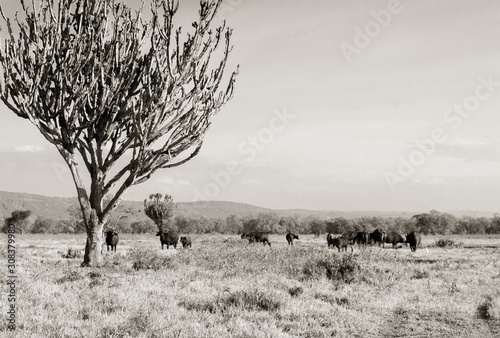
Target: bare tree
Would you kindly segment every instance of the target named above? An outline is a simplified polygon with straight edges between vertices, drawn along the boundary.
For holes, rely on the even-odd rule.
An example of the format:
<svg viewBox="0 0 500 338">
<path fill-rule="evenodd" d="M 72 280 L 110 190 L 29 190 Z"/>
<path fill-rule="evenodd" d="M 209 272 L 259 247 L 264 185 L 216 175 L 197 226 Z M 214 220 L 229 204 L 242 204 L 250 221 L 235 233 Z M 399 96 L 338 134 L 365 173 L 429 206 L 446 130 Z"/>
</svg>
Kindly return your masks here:
<svg viewBox="0 0 500 338">
<path fill-rule="evenodd" d="M 173 216 L 175 206 L 173 200 L 171 196 L 167 194 L 163 195 L 159 193 L 151 194 L 148 199 L 144 200 L 144 210 L 146 215 L 157 225 L 160 232 L 164 232 L 164 226 L 167 225 Z"/>
<path fill-rule="evenodd" d="M 194 22 L 190 33 L 184 34 L 173 26 L 173 17 L 179 6 L 178 0 L 150 0 L 151 16 L 146 20 L 142 9 L 133 11 L 125 5 L 111 0 L 39 0 L 39 5 L 32 0 L 30 8 L 21 0 L 22 10 L 13 21 L 3 14 L 8 34 L 0 49 L 1 78 L 0 95 L 4 104 L 18 116 L 30 120 L 48 141 L 55 146 L 67 164 L 74 180 L 87 234 L 87 240 L 83 265 L 98 265 L 102 263 L 101 248 L 103 240 L 102 230 L 112 210 L 116 208 L 128 188 L 148 180 L 156 170 L 180 165 L 193 158 L 199 151 L 211 119 L 232 96 L 237 70 L 223 79 L 230 48 L 231 31 L 224 24 L 212 31 L 210 25 L 222 0 L 200 0 L 199 19 Z M 90 184 L 86 186 L 83 175 L 87 171 Z M 103 197 L 112 194 L 109 203 L 103 203 Z"/>
</svg>

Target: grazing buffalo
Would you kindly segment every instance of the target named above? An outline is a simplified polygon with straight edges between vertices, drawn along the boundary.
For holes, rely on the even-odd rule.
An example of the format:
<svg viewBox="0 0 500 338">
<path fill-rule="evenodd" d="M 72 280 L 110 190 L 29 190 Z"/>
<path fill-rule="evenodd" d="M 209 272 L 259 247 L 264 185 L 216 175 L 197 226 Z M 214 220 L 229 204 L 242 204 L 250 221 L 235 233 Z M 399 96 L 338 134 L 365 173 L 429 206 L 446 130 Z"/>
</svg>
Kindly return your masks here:
<svg viewBox="0 0 500 338">
<path fill-rule="evenodd" d="M 369 244 L 370 242 L 370 234 L 366 232 L 358 232 L 353 239 L 354 244 Z"/>
<path fill-rule="evenodd" d="M 245 233 L 241 235 L 242 240 L 244 238 L 248 239 L 249 243 L 258 242 L 262 242 L 265 246 L 266 242 L 270 247 L 271 245 L 271 244 L 269 240 L 269 233 L 263 232 L 251 232 L 249 233 Z"/>
<path fill-rule="evenodd" d="M 331 245 L 337 248 L 339 252 L 343 251 L 347 251 L 347 247 L 350 246 L 351 250 L 353 253 L 353 249 L 351 245 L 351 240 L 345 236 L 336 237 L 335 239 L 332 234 L 328 234 L 327 239 L 329 248 Z"/>
<path fill-rule="evenodd" d="M 400 243 L 406 243 L 406 238 L 400 234 L 396 232 L 392 232 L 388 234 L 387 234 L 386 238 L 385 243 L 391 243 L 393 246 L 393 248 L 397 248 L 397 244 Z"/>
<path fill-rule="evenodd" d="M 191 246 L 191 238 L 188 236 L 182 236 L 184 237 L 180 237 L 180 241 L 182 244 L 183 248 L 185 248 L 189 246 L 190 248 Z"/>
<path fill-rule="evenodd" d="M 298 235 L 297 235 L 293 233 L 287 233 L 286 235 L 286 239 L 289 245 L 293 245 L 293 240 L 296 239 L 298 240 L 299 239 Z"/>
<path fill-rule="evenodd" d="M 161 246 L 162 244 L 162 251 L 164 245 L 167 245 L 167 249 L 169 249 L 169 245 L 173 245 L 175 249 L 176 247 L 178 242 L 179 236 L 177 232 L 173 231 L 163 232 L 164 231 L 161 231 L 157 232 L 156 236 L 160 236 Z"/>
<path fill-rule="evenodd" d="M 349 239 L 351 244 L 354 244 L 354 239 L 357 235 L 357 232 L 348 232 L 341 235 Z"/>
<path fill-rule="evenodd" d="M 384 246 L 386 239 L 387 235 L 384 231 L 380 229 L 376 229 L 375 231 L 370 234 L 371 239 L 374 243 L 379 245 L 379 247 L 381 243 L 384 248 L 385 244 Z"/>
<path fill-rule="evenodd" d="M 115 251 L 116 253 L 116 246 L 119 241 L 119 238 L 118 233 L 111 229 L 110 229 L 106 231 L 106 239 L 107 251 L 109 251 L 111 246 L 111 251 Z"/>
<path fill-rule="evenodd" d="M 421 245 L 421 236 L 419 232 L 417 232 L 413 231 L 406 236 L 406 243 L 410 244 L 410 248 L 412 252 L 415 252 L 417 250 L 417 246 Z"/>
</svg>

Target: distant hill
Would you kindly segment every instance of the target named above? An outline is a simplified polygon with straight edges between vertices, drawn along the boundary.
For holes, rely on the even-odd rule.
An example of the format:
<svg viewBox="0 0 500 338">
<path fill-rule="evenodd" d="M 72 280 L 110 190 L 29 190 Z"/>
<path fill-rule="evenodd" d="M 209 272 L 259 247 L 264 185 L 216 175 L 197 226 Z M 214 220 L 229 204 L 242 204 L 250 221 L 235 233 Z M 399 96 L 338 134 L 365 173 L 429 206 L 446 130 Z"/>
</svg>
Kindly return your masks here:
<svg viewBox="0 0 500 338">
<path fill-rule="evenodd" d="M 200 201 L 198 202 L 184 202 L 176 203 L 176 214 L 185 216 L 198 217 L 204 216 L 210 218 L 226 218 L 233 214 L 242 216 L 253 215 L 264 212 L 271 212 L 273 210 L 242 203 L 219 201 Z"/>
<path fill-rule="evenodd" d="M 12 211 L 17 210 L 31 210 L 32 214 L 40 216 L 45 218 L 49 218 L 57 220 L 62 219 L 68 219 L 67 208 L 78 203 L 76 198 L 70 198 L 50 197 L 32 194 L 24 193 L 6 192 L 0 191 L 0 218 L 6 218 L 10 216 Z"/>
<path fill-rule="evenodd" d="M 198 202 L 182 202 L 176 203 L 176 210 L 175 214 L 184 216 L 193 217 L 226 218 L 233 214 L 239 216 L 250 216 L 265 212 L 274 212 L 280 216 L 288 216 L 297 215 L 301 217 L 307 217 L 311 216 L 323 219 L 329 219 L 338 217 L 351 218 L 366 216 L 397 217 L 409 217 L 422 212 L 390 212 L 368 211 L 343 211 L 321 210 L 293 209 L 269 209 L 248 204 L 222 201 L 200 201 Z M 78 206 L 76 197 L 72 198 L 50 197 L 39 195 L 24 193 L 6 192 L 0 191 L 0 218 L 5 218 L 10 216 L 12 211 L 17 210 L 31 210 L 33 215 L 39 216 L 43 218 L 56 220 L 69 218 L 67 210 L 72 205 Z M 129 221 L 147 219 L 143 211 L 143 202 L 135 201 L 122 201 L 117 212 L 122 212 L 119 210 L 132 210 L 132 213 L 128 213 Z M 493 217 L 493 212 L 475 211 L 446 211 L 458 217 L 465 215 L 479 217 Z"/>
<path fill-rule="evenodd" d="M 77 197 L 71 198 L 49 197 L 35 194 L 8 192 L 0 191 L 0 218 L 8 218 L 14 210 L 31 210 L 33 215 L 39 216 L 43 218 L 58 220 L 63 219 L 70 219 L 67 210 L 71 205 L 78 206 Z M 241 216 L 254 215 L 263 212 L 269 212 L 273 210 L 247 204 L 231 202 L 217 201 L 201 201 L 199 202 L 184 202 L 176 203 L 176 208 L 175 215 L 179 215 L 193 217 L 226 218 L 233 214 Z M 121 201 L 118 211 L 123 210 L 132 210 L 136 220 L 147 219 L 143 211 L 144 206 L 142 201 Z"/>
</svg>

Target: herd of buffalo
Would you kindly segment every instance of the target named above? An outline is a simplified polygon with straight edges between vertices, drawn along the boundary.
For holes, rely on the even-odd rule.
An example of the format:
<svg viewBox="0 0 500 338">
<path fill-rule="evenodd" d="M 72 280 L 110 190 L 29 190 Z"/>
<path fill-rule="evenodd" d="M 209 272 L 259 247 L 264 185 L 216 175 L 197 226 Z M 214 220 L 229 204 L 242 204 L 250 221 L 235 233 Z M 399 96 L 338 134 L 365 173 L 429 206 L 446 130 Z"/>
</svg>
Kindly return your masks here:
<svg viewBox="0 0 500 338">
<path fill-rule="evenodd" d="M 328 246 L 337 247 L 339 252 L 346 251 L 349 246 L 353 250 L 352 245 L 356 244 L 361 245 L 367 245 L 372 243 L 384 246 L 388 243 L 392 244 L 393 248 L 398 248 L 399 243 L 410 245 L 411 251 L 416 251 L 418 246 L 421 245 L 421 237 L 420 233 L 414 231 L 405 236 L 395 232 L 387 233 L 381 229 L 377 229 L 371 233 L 362 231 L 360 232 L 353 232 L 336 237 L 332 234 L 329 233 L 326 238 Z M 267 244 L 271 246 L 269 239 L 269 233 L 263 232 L 252 232 L 241 234 L 241 239 L 247 239 L 250 243 L 257 242 L 261 242 L 265 245 Z M 289 245 L 293 245 L 294 239 L 299 239 L 298 235 L 291 233 L 286 233 L 286 239 Z"/>
<path fill-rule="evenodd" d="M 421 237 L 420 233 L 414 231 L 405 236 L 395 232 L 387 233 L 381 229 L 377 229 L 371 233 L 367 232 L 358 232 L 350 233 L 337 237 L 331 234 L 327 234 L 327 239 L 328 247 L 337 247 L 339 252 L 342 251 L 347 251 L 347 247 L 350 246 L 352 252 L 352 245 L 355 244 L 367 245 L 372 243 L 380 246 L 381 243 L 384 248 L 386 242 L 392 245 L 393 248 L 398 248 L 400 242 L 401 243 L 407 245 L 409 244 L 412 252 L 416 251 L 418 246 L 421 245 Z"/>
<path fill-rule="evenodd" d="M 349 246 L 353 252 L 352 245 L 356 244 L 361 245 L 375 244 L 385 246 L 385 242 L 391 244 L 393 248 L 398 248 L 400 244 L 410 245 L 411 251 L 416 251 L 418 246 L 421 245 L 421 237 L 420 233 L 414 231 L 405 236 L 395 232 L 387 233 L 381 229 L 377 229 L 370 233 L 365 231 L 348 233 L 337 237 L 329 233 L 326 238 L 328 246 L 337 247 L 338 251 L 346 251 Z M 160 231 L 155 236 L 159 236 L 162 248 L 166 245 L 168 250 L 171 244 L 175 249 L 179 241 L 179 236 L 177 232 L 173 231 L 166 232 Z M 251 243 L 258 242 L 271 246 L 268 232 L 250 232 L 241 234 L 241 239 L 246 239 Z M 118 233 L 111 228 L 105 232 L 105 239 L 108 251 L 116 251 L 116 247 L 119 240 Z M 183 248 L 191 247 L 192 242 L 190 236 L 182 236 L 180 239 Z M 299 239 L 298 235 L 291 233 L 286 233 L 286 239 L 289 245 L 293 245 L 293 241 Z"/>
<path fill-rule="evenodd" d="M 165 244 L 168 250 L 170 245 L 177 249 L 177 243 L 179 242 L 179 236 L 177 232 L 171 231 L 166 232 L 160 231 L 155 235 L 160 237 L 160 241 L 163 250 Z M 107 247 L 107 251 L 109 251 L 111 246 L 111 251 L 116 251 L 116 247 L 119 241 L 119 237 L 117 232 L 112 229 L 108 229 L 105 233 L 105 240 Z M 184 249 L 185 247 L 191 247 L 192 242 L 190 236 L 180 236 L 180 241 Z"/>
</svg>

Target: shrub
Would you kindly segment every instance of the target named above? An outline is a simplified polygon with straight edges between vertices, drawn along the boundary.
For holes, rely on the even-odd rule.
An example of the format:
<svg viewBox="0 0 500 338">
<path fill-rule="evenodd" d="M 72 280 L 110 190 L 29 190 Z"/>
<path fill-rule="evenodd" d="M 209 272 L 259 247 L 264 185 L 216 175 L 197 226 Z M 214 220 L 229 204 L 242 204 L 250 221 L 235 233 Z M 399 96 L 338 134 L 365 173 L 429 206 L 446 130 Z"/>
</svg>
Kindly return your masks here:
<svg viewBox="0 0 500 338">
<path fill-rule="evenodd" d="M 104 284 L 104 280 L 102 277 L 101 273 L 97 272 L 98 271 L 94 271 L 89 273 L 89 278 L 90 276 L 91 281 L 89 284 L 89 288 L 91 288 L 102 285 Z"/>
<path fill-rule="evenodd" d="M 67 253 L 62 255 L 63 258 L 71 259 L 80 258 L 81 256 L 81 251 L 79 250 L 74 249 L 71 247 L 70 246 L 67 250 Z"/>
<path fill-rule="evenodd" d="M 282 304 L 279 297 L 259 289 L 251 289 L 249 290 L 240 290 L 232 293 L 227 290 L 227 293 L 214 299 L 206 299 L 186 300 L 179 302 L 178 306 L 182 306 L 188 310 L 207 311 L 211 313 L 218 312 L 225 312 L 232 308 L 237 308 L 250 311 L 270 311 L 270 312 L 279 310 Z"/>
<path fill-rule="evenodd" d="M 303 289 L 302 287 L 298 286 L 297 287 L 293 287 L 288 289 L 289 294 L 293 297 L 296 297 L 302 294 L 304 290 Z"/>
<path fill-rule="evenodd" d="M 415 279 L 422 279 L 429 278 L 429 274 L 428 271 L 424 270 L 415 270 L 412 278 Z"/>
<path fill-rule="evenodd" d="M 132 268 L 135 270 L 147 269 L 151 269 L 155 271 L 162 269 L 172 269 L 178 266 L 176 260 L 175 262 L 175 257 L 163 256 L 155 251 L 147 250 L 131 250 L 126 257 L 132 261 Z"/>
<path fill-rule="evenodd" d="M 463 247 L 463 242 L 456 242 L 450 239 L 438 239 L 435 243 L 436 246 L 441 247 L 449 247 L 454 248 L 452 247 L 459 248 Z"/>
<path fill-rule="evenodd" d="M 71 282 L 76 281 L 82 279 L 82 277 L 78 271 L 74 270 L 66 270 L 64 276 L 56 280 L 57 285 L 58 284 L 61 284 L 67 282 Z"/>
<path fill-rule="evenodd" d="M 360 265 L 357 256 L 353 255 L 342 255 L 339 259 L 338 255 L 329 257 L 317 259 L 315 262 L 306 262 L 303 268 L 303 274 L 307 277 L 311 277 L 326 276 L 328 279 L 344 283 L 352 283 L 357 279 L 360 271 Z"/>
<path fill-rule="evenodd" d="M 230 293 L 229 297 L 226 297 L 220 301 L 219 300 L 219 305 L 225 310 L 230 307 L 234 306 L 249 310 L 268 311 L 275 311 L 279 309 L 281 305 L 281 301 L 269 294 L 261 290 L 254 289 L 249 291 L 241 290 L 234 293 Z"/>
<path fill-rule="evenodd" d="M 500 320 L 500 295 L 496 294 L 498 295 L 491 296 L 487 296 L 485 300 L 478 306 L 478 311 L 479 317 L 483 319 Z"/>
<path fill-rule="evenodd" d="M 335 298 L 336 303 L 341 306 L 345 305 L 349 305 L 350 303 L 349 299 L 346 297 L 342 297 L 340 298 Z"/>
</svg>

